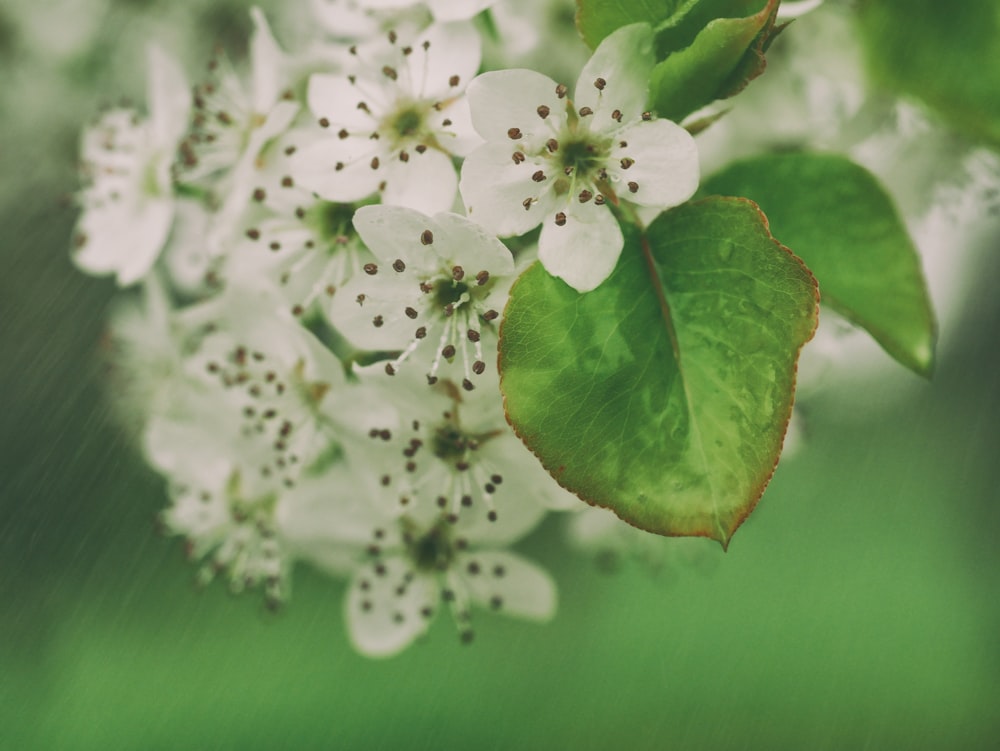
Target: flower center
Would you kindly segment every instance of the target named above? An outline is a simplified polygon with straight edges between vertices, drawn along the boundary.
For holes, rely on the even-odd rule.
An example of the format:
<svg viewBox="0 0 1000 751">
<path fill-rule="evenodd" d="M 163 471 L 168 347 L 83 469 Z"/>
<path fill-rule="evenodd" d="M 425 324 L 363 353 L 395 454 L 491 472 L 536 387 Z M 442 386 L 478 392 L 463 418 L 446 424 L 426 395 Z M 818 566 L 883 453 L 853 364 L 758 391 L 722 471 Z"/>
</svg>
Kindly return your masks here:
<svg viewBox="0 0 1000 751">
<path fill-rule="evenodd" d="M 427 130 L 426 125 L 427 106 L 417 102 L 409 101 L 401 103 L 386 119 L 382 129 L 390 135 L 393 145 L 397 146 L 425 135 Z"/>
<path fill-rule="evenodd" d="M 308 210 L 308 222 L 319 237 L 331 244 L 336 243 L 343 244 L 356 236 L 352 222 L 353 215 L 356 208 L 355 204 L 325 202 L 321 202 Z"/>
<path fill-rule="evenodd" d="M 466 436 L 455 423 L 448 422 L 436 428 L 432 441 L 432 452 L 439 458 L 446 461 L 461 459 L 465 456 L 470 447 L 470 437 Z"/>
<path fill-rule="evenodd" d="M 441 524 L 437 524 L 421 536 L 411 539 L 407 544 L 407 551 L 416 568 L 423 571 L 444 571 L 450 566 L 454 553 L 454 549 L 450 539 L 448 528 Z"/>
<path fill-rule="evenodd" d="M 450 305 L 456 307 L 469 298 L 469 287 L 465 282 L 448 280 L 443 280 L 435 285 L 434 294 L 434 300 L 436 307 L 445 308 Z"/>
</svg>

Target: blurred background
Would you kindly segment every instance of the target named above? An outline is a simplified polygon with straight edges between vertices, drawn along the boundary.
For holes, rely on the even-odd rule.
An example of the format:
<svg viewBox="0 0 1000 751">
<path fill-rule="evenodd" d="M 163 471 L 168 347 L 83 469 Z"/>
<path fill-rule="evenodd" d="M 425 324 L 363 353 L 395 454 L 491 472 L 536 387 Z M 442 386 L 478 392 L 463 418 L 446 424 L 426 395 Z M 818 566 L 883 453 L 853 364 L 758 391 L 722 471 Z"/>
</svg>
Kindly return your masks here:
<svg viewBox="0 0 1000 751">
<path fill-rule="evenodd" d="M 273 615 L 253 596 L 233 597 L 219 583 L 199 592 L 179 541 L 157 536 L 153 517 L 166 501 L 160 479 L 143 465 L 130 436 L 113 417 L 114 394 L 101 361 L 101 331 L 115 285 L 78 274 L 68 259 L 78 133 L 101 101 L 142 100 L 144 46 L 151 34 L 184 59 L 193 75 L 217 40 L 237 56 L 250 28 L 242 2 L 120 0 L 5 1 L 0 8 L 0 253 L 0 721 L 0 747 L 15 749 L 528 748 L 629 749 L 988 749 L 1000 738 L 1000 470 L 999 223 L 984 195 L 981 214 L 956 231 L 918 239 L 936 295 L 935 268 L 951 276 L 941 314 L 938 366 L 932 382 L 921 381 L 872 348 L 835 367 L 801 399 L 802 439 L 725 555 L 709 541 L 694 557 L 666 555 L 667 565 L 653 570 L 626 559 L 611 561 L 570 550 L 555 519 L 521 547 L 552 571 L 560 585 L 560 614 L 548 627 L 484 617 L 473 645 L 461 646 L 450 623 L 439 619 L 426 640 L 389 662 L 369 661 L 350 650 L 341 614 L 343 585 L 300 568 L 288 607 Z M 786 54 L 776 42 L 772 67 Z"/>
</svg>

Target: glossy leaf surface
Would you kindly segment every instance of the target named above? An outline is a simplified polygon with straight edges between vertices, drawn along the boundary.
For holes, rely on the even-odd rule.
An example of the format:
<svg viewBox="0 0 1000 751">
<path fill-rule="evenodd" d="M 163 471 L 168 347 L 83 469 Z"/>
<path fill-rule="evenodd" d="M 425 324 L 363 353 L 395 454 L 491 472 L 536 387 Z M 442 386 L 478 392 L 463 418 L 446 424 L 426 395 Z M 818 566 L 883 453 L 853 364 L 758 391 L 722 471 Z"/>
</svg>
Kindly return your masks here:
<svg viewBox="0 0 1000 751">
<path fill-rule="evenodd" d="M 676 208 L 657 219 L 644 236 L 626 228 L 626 245 L 614 274 L 595 290 L 582 296 L 535 264 L 515 283 L 502 327 L 500 362 L 505 405 L 515 430 L 558 482 L 591 504 L 609 507 L 631 524 L 662 535 L 707 536 L 726 544 L 759 499 L 774 470 L 791 410 L 797 356 L 815 329 L 817 310 L 816 282 L 803 264 L 769 235 L 765 219 L 753 203 L 740 199 L 713 198 Z"/>
<path fill-rule="evenodd" d="M 737 163 L 703 182 L 701 194 L 744 196 L 758 203 L 768 217 L 772 234 L 804 260 L 818 279 L 823 302 L 869 332 L 892 357 L 921 375 L 929 375 L 933 366 L 935 327 L 931 304 L 916 250 L 888 195 L 871 173 L 844 157 L 830 154 L 796 153 L 756 157 Z"/>
</svg>

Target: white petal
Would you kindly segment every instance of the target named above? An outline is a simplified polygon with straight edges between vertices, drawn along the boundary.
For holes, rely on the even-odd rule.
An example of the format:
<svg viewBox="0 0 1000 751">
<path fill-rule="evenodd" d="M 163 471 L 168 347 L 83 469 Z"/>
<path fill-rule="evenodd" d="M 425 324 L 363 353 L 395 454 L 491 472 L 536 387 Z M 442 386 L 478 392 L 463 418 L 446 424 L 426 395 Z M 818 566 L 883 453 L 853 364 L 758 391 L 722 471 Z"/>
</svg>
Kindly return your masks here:
<svg viewBox="0 0 1000 751">
<path fill-rule="evenodd" d="M 372 657 L 388 657 L 400 652 L 427 630 L 431 619 L 420 612 L 425 608 L 434 608 L 437 603 L 437 589 L 431 581 L 420 574 L 407 584 L 405 578 L 411 569 L 401 558 L 387 558 L 382 561 L 386 573 L 378 576 L 371 565 L 362 568 L 355 576 L 345 600 L 345 617 L 351 642 L 360 653 Z M 396 590 L 403 587 L 401 596 Z"/>
<path fill-rule="evenodd" d="M 317 119 L 326 118 L 331 122 L 330 128 L 334 135 L 343 127 L 351 131 L 362 131 L 366 139 L 376 129 L 377 123 L 373 116 L 357 106 L 362 101 L 371 106 L 355 85 L 351 83 L 347 77 L 333 74 L 317 73 L 310 76 L 307 88 L 307 101 L 310 109 Z"/>
<path fill-rule="evenodd" d="M 636 204 L 666 208 L 678 205 L 689 199 L 697 189 L 699 181 L 699 167 L 697 147 L 694 138 L 682 127 L 668 120 L 640 121 L 622 130 L 619 135 L 619 143 L 626 142 L 628 147 L 615 146 L 611 154 L 608 171 L 618 196 Z M 635 161 L 626 169 L 622 169 L 622 160 L 627 158 Z M 639 187 L 634 193 L 626 186 L 632 181 Z"/>
<path fill-rule="evenodd" d="M 497 0 L 425 0 L 436 20 L 440 22 L 448 21 L 467 20 L 472 18 L 480 12 L 493 4 Z"/>
<path fill-rule="evenodd" d="M 273 35 L 263 12 L 258 7 L 253 7 L 250 12 L 254 27 L 251 39 L 251 48 L 250 53 L 252 68 L 252 105 L 256 113 L 262 114 L 268 112 L 278 99 L 283 82 L 282 69 L 284 65 L 284 56 Z"/>
<path fill-rule="evenodd" d="M 433 246 L 435 251 L 448 267 L 461 264 L 468 273 L 474 274 L 486 269 L 493 276 L 513 274 L 514 266 L 512 253 L 495 236 L 489 233 L 479 224 L 459 215 L 451 213 L 437 214 L 434 218 L 440 230 L 440 238 L 436 239 Z"/>
<path fill-rule="evenodd" d="M 565 226 L 557 226 L 550 218 L 544 223 L 539 242 L 539 260 L 549 273 L 562 279 L 579 292 L 591 291 L 604 281 L 614 270 L 622 249 L 624 240 L 620 227 L 608 207 L 591 206 L 586 208 L 574 207 L 576 211 L 568 211 Z"/>
<path fill-rule="evenodd" d="M 382 177 L 386 184 L 382 196 L 383 203 L 411 208 L 431 214 L 447 210 L 453 205 L 457 191 L 458 179 L 450 157 L 437 149 L 428 149 L 422 154 L 411 151 L 408 162 L 404 162 L 394 155 L 383 166 Z"/>
<path fill-rule="evenodd" d="M 371 168 L 372 159 L 377 156 L 380 160 L 386 156 L 379 142 L 366 138 L 353 137 L 345 139 L 326 139 L 304 147 L 296 152 L 291 161 L 291 172 L 296 183 L 319 194 L 324 199 L 336 202 L 351 202 L 360 200 L 375 193 L 382 178 L 379 170 Z M 344 164 L 342 169 L 336 170 L 337 163 Z"/>
<path fill-rule="evenodd" d="M 512 69 L 484 73 L 474 79 L 469 85 L 467 93 L 470 103 L 473 125 L 485 140 L 509 144 L 511 153 L 520 146 L 533 150 L 542 147 L 547 139 L 553 136 L 565 118 L 566 100 L 558 97 L 556 93 L 557 83 L 550 78 L 534 71 L 522 69 Z M 518 128 L 522 134 L 520 138 L 510 139 L 509 130 Z M 548 107 L 549 115 L 544 119 L 537 113 L 540 106 Z"/>
<path fill-rule="evenodd" d="M 353 219 L 353 226 L 365 243 L 380 262 L 379 274 L 396 275 L 390 265 L 397 259 L 402 259 L 408 268 L 437 272 L 439 268 L 438 258 L 431 247 L 423 242 L 424 232 L 429 229 L 434 237 L 440 234 L 435 220 L 414 209 L 399 206 L 374 205 L 358 208 Z"/>
<path fill-rule="evenodd" d="M 451 125 L 441 125 L 437 136 L 439 144 L 447 151 L 458 156 L 466 156 L 483 143 L 483 139 L 477 133 L 472 123 L 470 107 L 467 96 L 461 96 L 445 106 L 435 118 L 440 117 L 442 122 L 449 119 Z"/>
<path fill-rule="evenodd" d="M 183 72 L 175 60 L 167 55 L 157 45 L 151 45 L 148 52 L 148 100 L 154 142 L 162 148 L 167 148 L 172 152 L 187 128 L 189 111 L 191 104 L 191 94 Z"/>
<path fill-rule="evenodd" d="M 545 165 L 528 160 L 516 164 L 512 157 L 517 146 L 494 142 L 485 144 L 470 154 L 463 163 L 459 187 L 470 218 L 499 236 L 520 235 L 535 227 L 553 210 L 555 199 L 550 188 L 550 179 L 536 183 L 532 178 L 533 174 Z M 525 209 L 524 203 L 529 198 L 533 200 L 529 209 Z"/>
<path fill-rule="evenodd" d="M 799 0 L 797 1 L 787 0 L 779 6 L 778 19 L 779 22 L 786 21 L 799 17 L 814 10 L 820 6 L 824 0 Z"/>
<path fill-rule="evenodd" d="M 143 277 L 153 265 L 168 236 L 174 212 L 173 199 L 143 199 L 138 205 L 87 211 L 81 218 L 77 232 L 88 239 L 72 259 L 83 271 L 94 274 L 116 273 L 119 286 L 128 286 Z"/>
<path fill-rule="evenodd" d="M 481 59 L 481 43 L 478 32 L 470 23 L 433 24 L 412 46 L 414 51 L 405 58 L 413 96 L 419 99 L 436 99 L 461 94 L 478 70 Z M 451 84 L 453 77 L 457 77 L 457 87 Z"/>
<path fill-rule="evenodd" d="M 617 122 L 609 117 L 615 109 L 621 110 L 625 122 L 638 118 L 645 109 L 647 101 L 649 74 L 655 62 L 652 46 L 653 36 L 651 27 L 643 22 L 619 28 L 603 40 L 581 72 L 575 91 L 574 104 L 578 109 L 588 105 L 594 112 L 593 121 L 601 132 L 613 129 Z M 600 90 L 595 84 L 598 78 L 605 80 L 604 90 Z"/>
<path fill-rule="evenodd" d="M 456 570 L 463 572 L 462 580 L 465 584 L 472 602 L 484 608 L 515 617 L 544 622 L 553 619 L 557 606 L 556 586 L 550 574 L 539 566 L 516 554 L 499 551 L 477 551 L 456 557 Z M 469 574 L 469 563 L 478 564 L 478 574 Z"/>
</svg>

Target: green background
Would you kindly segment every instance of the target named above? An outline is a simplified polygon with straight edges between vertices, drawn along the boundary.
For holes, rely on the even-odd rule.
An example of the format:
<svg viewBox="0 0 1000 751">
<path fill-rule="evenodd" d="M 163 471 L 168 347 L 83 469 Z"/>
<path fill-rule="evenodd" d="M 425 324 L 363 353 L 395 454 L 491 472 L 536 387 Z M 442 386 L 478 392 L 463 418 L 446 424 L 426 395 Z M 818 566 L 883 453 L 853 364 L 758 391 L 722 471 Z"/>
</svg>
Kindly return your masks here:
<svg viewBox="0 0 1000 751">
<path fill-rule="evenodd" d="M 685 566 L 657 575 L 627 564 L 612 574 L 567 548 L 555 523 L 544 527 L 521 547 L 553 570 L 560 586 L 560 614 L 548 627 L 482 617 L 474 645 L 460 646 L 452 625 L 441 619 L 426 639 L 396 659 L 376 663 L 351 652 L 341 617 L 342 585 L 299 569 L 289 607 L 271 616 L 254 596 L 232 597 L 219 584 L 197 592 L 179 542 L 155 535 L 152 517 L 165 501 L 161 483 L 140 461 L 108 409 L 113 395 L 98 357 L 102 322 L 114 285 L 84 277 L 71 268 L 66 251 L 75 215 L 58 198 L 73 188 L 74 129 L 67 124 L 91 113 L 68 113 L 62 122 L 27 129 L 5 105 L 0 155 L 0 584 L 0 749 L 522 748 L 634 749 L 987 749 L 1000 737 L 1000 600 L 998 588 L 1000 374 L 997 238 L 983 239 L 981 272 L 957 309 L 933 382 L 926 384 L 897 367 L 888 377 L 830 387 L 803 402 L 809 437 L 800 454 L 782 463 L 769 490 L 726 554 L 706 541 L 707 566 Z M 889 402 L 866 419 L 851 404 Z"/>
</svg>

